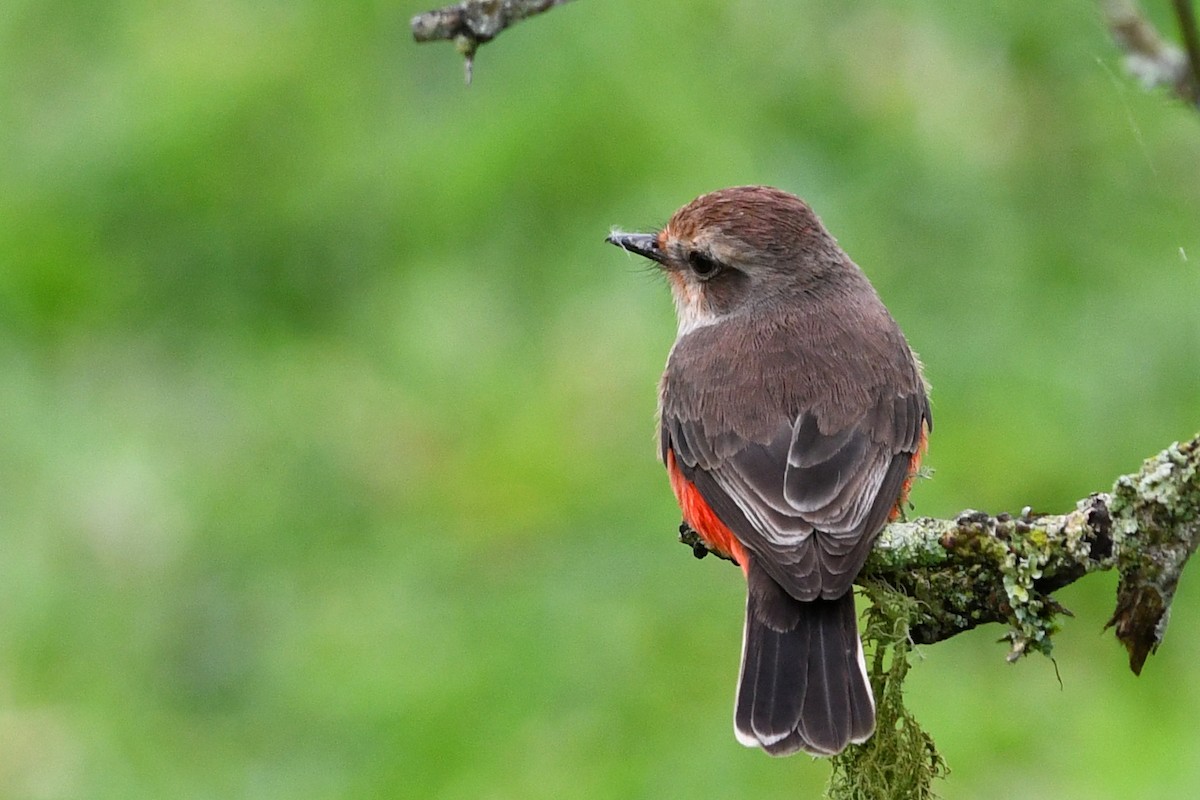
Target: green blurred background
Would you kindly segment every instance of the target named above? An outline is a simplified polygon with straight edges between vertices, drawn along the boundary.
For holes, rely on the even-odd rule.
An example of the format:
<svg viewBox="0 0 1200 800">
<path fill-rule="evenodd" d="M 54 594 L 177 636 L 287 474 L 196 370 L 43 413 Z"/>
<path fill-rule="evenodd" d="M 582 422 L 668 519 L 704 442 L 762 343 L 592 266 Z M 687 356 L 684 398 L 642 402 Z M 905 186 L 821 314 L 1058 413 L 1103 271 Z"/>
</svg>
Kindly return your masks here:
<svg viewBox="0 0 1200 800">
<path fill-rule="evenodd" d="M 802 756 L 778 761 L 735 744 L 730 721 L 743 607 L 740 575 L 673 542 L 678 516 L 652 446 L 655 383 L 675 331 L 667 289 L 648 269 L 601 242 L 611 226 L 652 228 L 701 191 L 762 181 L 803 194 L 870 276 L 927 364 L 937 421 L 928 462 L 937 472 L 913 493 L 918 514 L 951 515 L 964 508 L 1062 511 L 1200 424 L 1200 115 L 1129 81 L 1091 1 L 1016 7 L 940 2 L 579 1 L 515 28 L 481 50 L 471 88 L 450 45 L 413 45 L 407 20 L 426 6 L 391 2 L 7 0 L 0 9 L 0 790 L 4 798 L 586 798 L 815 797 L 829 766 Z M 1180 798 L 1200 795 L 1200 585 L 1185 576 L 1166 644 L 1136 680 L 1105 623 L 1116 579 L 1095 575 L 1060 596 L 1077 614 L 1057 639 L 1057 667 L 1040 656 L 1007 666 L 996 625 L 919 651 L 907 697 L 954 770 L 940 790 L 945 798 Z"/>
</svg>

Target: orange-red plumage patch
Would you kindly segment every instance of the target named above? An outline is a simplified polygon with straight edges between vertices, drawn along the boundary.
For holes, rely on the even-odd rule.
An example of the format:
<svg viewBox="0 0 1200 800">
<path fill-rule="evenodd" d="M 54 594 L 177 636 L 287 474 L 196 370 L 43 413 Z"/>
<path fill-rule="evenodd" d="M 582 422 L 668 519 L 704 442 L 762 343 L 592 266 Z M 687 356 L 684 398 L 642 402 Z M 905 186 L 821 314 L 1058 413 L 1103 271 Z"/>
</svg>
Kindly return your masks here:
<svg viewBox="0 0 1200 800">
<path fill-rule="evenodd" d="M 903 483 L 899 497 L 889 516 L 889 522 L 895 521 L 902 513 L 902 507 L 907 500 L 912 483 L 918 472 L 923 457 L 926 452 L 929 428 L 927 422 L 923 422 L 920 441 L 917 450 L 911 458 L 908 473 Z"/>
<path fill-rule="evenodd" d="M 697 532 L 709 548 L 719 554 L 733 558 L 742 568 L 744 573 L 749 569 L 744 547 L 733 533 L 717 516 L 694 485 L 686 479 L 676 464 L 674 453 L 671 449 L 667 449 L 666 464 L 671 487 L 681 509 L 684 521 Z"/>
<path fill-rule="evenodd" d="M 734 559 L 745 572 L 748 568 L 745 549 L 735 535 L 717 516 L 694 485 L 684 477 L 677 465 L 673 451 L 667 448 L 666 465 L 672 490 L 681 509 L 684 521 L 699 534 L 709 549 Z M 910 466 L 899 496 L 889 516 L 889 522 L 899 518 L 927 447 L 928 425 L 923 425 L 919 447 L 910 460 Z"/>
</svg>

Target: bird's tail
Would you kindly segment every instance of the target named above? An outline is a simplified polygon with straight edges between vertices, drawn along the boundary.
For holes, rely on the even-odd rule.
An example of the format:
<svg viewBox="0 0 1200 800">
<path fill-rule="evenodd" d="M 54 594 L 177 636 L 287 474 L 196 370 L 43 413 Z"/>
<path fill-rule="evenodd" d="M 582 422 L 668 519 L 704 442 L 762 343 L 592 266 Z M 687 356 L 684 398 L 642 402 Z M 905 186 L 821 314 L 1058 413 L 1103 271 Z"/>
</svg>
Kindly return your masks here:
<svg viewBox="0 0 1200 800">
<path fill-rule="evenodd" d="M 735 712 L 735 732 L 739 741 L 748 746 L 759 746 L 772 755 L 786 755 L 801 750 L 817 755 L 839 754 L 848 744 L 865 741 L 875 730 L 875 707 L 858 633 L 852 589 L 839 599 L 802 602 L 791 597 L 769 578 L 766 592 L 751 590 L 748 595 L 742 662 Z"/>
</svg>

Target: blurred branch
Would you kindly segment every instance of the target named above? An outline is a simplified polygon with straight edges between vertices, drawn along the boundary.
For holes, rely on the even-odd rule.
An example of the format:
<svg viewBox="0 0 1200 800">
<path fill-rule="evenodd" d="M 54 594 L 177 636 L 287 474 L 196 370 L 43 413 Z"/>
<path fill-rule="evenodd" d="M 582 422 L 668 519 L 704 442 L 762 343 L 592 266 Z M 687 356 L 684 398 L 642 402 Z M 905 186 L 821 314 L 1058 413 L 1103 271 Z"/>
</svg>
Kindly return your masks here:
<svg viewBox="0 0 1200 800">
<path fill-rule="evenodd" d="M 1125 53 L 1124 63 L 1127 70 L 1147 88 L 1167 86 L 1180 98 L 1193 105 L 1200 106 L 1200 39 L 1191 0 L 1171 0 L 1187 52 L 1164 40 L 1152 23 L 1146 18 L 1135 0 L 1102 0 L 1102 9 L 1109 28 L 1117 44 Z"/>
<path fill-rule="evenodd" d="M 417 43 L 451 39 L 460 53 L 465 57 L 466 83 L 471 83 L 474 56 L 479 46 L 490 41 L 511 25 L 565 3 L 571 0 L 465 0 L 457 4 L 426 12 L 412 17 L 411 24 L 414 38 Z"/>
<path fill-rule="evenodd" d="M 1190 71 L 1193 102 L 1200 101 L 1200 33 L 1197 29 L 1197 23 L 1191 0 L 1172 0 L 1188 57 Z"/>
<path fill-rule="evenodd" d="M 1184 44 L 1184 50 L 1166 41 L 1143 13 L 1136 0 L 1101 0 L 1100 4 L 1108 26 L 1117 44 L 1125 52 L 1125 68 L 1147 88 L 1168 86 L 1178 97 L 1200 108 L 1200 34 L 1191 0 L 1171 0 Z M 465 83 L 471 84 L 474 58 L 478 48 L 512 25 L 566 3 L 571 0 L 464 0 L 456 4 L 414 15 L 410 23 L 414 39 L 418 43 L 445 40 L 453 41 L 458 52 L 465 57 Z"/>
<path fill-rule="evenodd" d="M 1129 651 L 1131 668 L 1136 674 L 1162 640 L 1181 570 L 1200 542 L 1200 435 L 1185 443 L 1172 445 L 1144 463 L 1139 473 L 1119 477 L 1111 493 L 1098 493 L 1079 501 L 1074 511 L 1060 515 L 1034 515 L 1027 509 L 1018 516 L 967 511 L 952 520 L 922 519 L 891 524 L 883 531 L 858 581 L 862 584 L 906 596 L 916 601 L 908 625 L 914 643 L 934 643 L 992 621 L 1009 625 L 1010 661 L 1030 651 L 1049 653 L 1058 614 L 1070 614 L 1050 594 L 1092 572 L 1116 569 L 1120 575 L 1115 612 L 1107 624 Z M 679 537 L 700 556 L 705 547 L 689 528 Z"/>
</svg>

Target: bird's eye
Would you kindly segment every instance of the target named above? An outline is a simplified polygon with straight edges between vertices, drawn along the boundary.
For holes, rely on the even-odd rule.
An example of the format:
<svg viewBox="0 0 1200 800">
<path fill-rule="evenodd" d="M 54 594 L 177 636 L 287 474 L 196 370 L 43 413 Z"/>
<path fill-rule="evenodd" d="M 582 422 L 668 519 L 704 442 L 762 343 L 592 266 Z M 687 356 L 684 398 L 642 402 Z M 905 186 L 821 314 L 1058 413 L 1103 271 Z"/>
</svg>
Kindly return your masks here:
<svg viewBox="0 0 1200 800">
<path fill-rule="evenodd" d="M 722 270 L 722 265 L 717 261 L 707 254 L 699 251 L 693 251 L 688 255 L 689 266 L 693 273 L 700 279 L 705 280 L 712 278 Z"/>
</svg>

